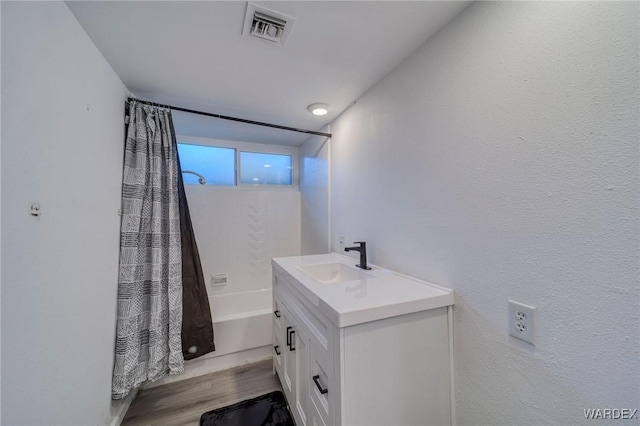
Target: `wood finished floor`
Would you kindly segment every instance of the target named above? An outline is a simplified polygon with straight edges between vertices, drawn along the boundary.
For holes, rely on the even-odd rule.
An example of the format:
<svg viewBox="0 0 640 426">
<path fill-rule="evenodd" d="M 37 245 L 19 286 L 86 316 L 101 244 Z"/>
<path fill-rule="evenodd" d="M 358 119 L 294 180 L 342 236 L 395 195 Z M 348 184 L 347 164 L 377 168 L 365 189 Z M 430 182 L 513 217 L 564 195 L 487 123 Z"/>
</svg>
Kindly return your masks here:
<svg viewBox="0 0 640 426">
<path fill-rule="evenodd" d="M 274 391 L 282 389 L 277 377 L 272 372 L 272 359 L 263 361 L 160 386 L 140 391 L 131 405 L 122 423 L 123 426 L 162 425 L 170 426 L 185 425 L 199 426 L 199 420 L 201 415 L 206 412 Z"/>
</svg>

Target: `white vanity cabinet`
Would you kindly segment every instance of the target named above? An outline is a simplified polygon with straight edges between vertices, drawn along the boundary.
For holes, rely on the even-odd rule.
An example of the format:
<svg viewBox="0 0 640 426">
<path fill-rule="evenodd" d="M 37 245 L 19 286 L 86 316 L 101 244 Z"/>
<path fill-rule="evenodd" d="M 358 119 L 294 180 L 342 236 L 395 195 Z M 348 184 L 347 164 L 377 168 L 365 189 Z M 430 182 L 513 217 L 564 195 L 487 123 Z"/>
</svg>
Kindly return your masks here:
<svg viewBox="0 0 640 426">
<path fill-rule="evenodd" d="M 274 274 L 274 312 L 279 311 L 279 318 L 274 323 L 274 345 L 280 346 L 280 354 L 277 361 L 274 357 L 274 369 L 278 374 L 288 402 L 298 425 L 313 424 L 311 411 L 314 407 L 310 397 L 313 393 L 313 388 L 318 378 L 314 381 L 312 372 L 318 370 L 316 358 L 320 350 L 327 353 L 327 338 L 317 335 L 321 333 L 309 318 L 311 314 L 301 300 L 296 301 L 292 289 L 287 289 L 282 277 Z M 324 322 L 324 333 L 332 331 Z M 321 362 L 326 365 L 325 356 Z M 326 381 L 327 375 L 324 371 L 323 376 Z M 324 345 L 320 343 L 320 339 L 324 340 Z"/>
<path fill-rule="evenodd" d="M 327 297 L 322 297 L 322 288 L 316 291 L 297 270 L 291 270 L 281 258 L 273 260 L 274 348 L 274 370 L 278 375 L 297 426 L 316 425 L 320 426 L 339 425 L 451 425 L 448 306 L 452 304 L 453 298 L 442 298 L 437 307 L 421 310 L 414 305 L 406 304 L 411 312 L 398 314 L 398 304 L 387 307 L 385 312 L 375 314 L 376 320 L 359 321 L 373 312 L 357 312 L 358 305 L 352 311 Z M 361 303 L 363 289 L 355 290 L 352 282 L 345 290 L 345 297 L 356 297 L 356 304 Z M 377 292 L 374 287 L 385 281 L 369 282 L 365 294 Z M 337 286 L 331 292 L 340 292 Z"/>
</svg>

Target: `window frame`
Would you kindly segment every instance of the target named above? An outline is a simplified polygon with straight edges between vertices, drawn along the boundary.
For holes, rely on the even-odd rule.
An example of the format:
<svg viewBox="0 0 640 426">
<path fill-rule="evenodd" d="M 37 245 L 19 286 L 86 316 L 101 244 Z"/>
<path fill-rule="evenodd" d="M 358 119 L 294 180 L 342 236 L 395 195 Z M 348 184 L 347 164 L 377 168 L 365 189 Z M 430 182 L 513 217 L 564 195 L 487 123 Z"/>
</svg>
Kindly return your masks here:
<svg viewBox="0 0 640 426">
<path fill-rule="evenodd" d="M 231 184 L 220 184 L 208 183 L 203 186 L 206 186 L 226 187 L 229 188 L 236 187 L 238 184 L 237 177 L 238 179 L 237 166 L 237 159 L 238 153 L 237 149 L 233 148 L 218 146 L 208 145 L 204 145 L 181 141 L 177 141 L 177 145 L 189 145 L 194 146 L 216 148 L 229 149 L 233 150 L 234 160 L 234 165 L 233 176 L 234 182 Z M 205 176 L 205 173 L 188 168 L 187 170 L 195 172 Z M 198 183 L 185 183 L 185 185 L 189 185 L 202 186 Z M 181 168 L 182 170 L 182 163 Z"/>
<path fill-rule="evenodd" d="M 294 186 L 294 174 L 293 176 L 294 160 L 293 155 L 286 153 L 263 152 L 259 152 L 246 150 L 236 150 L 236 165 L 237 169 L 236 178 L 237 186 L 262 187 L 272 187 L 289 188 Z M 287 156 L 291 157 L 291 185 L 277 184 L 246 183 L 243 183 L 241 179 L 242 166 L 241 153 L 258 154 L 267 154 L 272 155 Z"/>
<path fill-rule="evenodd" d="M 234 189 L 265 190 L 277 190 L 284 191 L 299 190 L 299 173 L 298 154 L 299 148 L 294 146 L 276 145 L 236 141 L 180 135 L 176 135 L 177 143 L 214 147 L 227 148 L 235 149 L 235 185 L 217 185 L 213 184 L 201 185 L 188 185 L 211 188 Z M 252 183 L 242 183 L 240 173 L 241 172 L 240 163 L 241 152 L 246 152 L 264 154 L 284 155 L 291 156 L 292 178 L 292 185 L 287 185 L 268 184 Z"/>
</svg>

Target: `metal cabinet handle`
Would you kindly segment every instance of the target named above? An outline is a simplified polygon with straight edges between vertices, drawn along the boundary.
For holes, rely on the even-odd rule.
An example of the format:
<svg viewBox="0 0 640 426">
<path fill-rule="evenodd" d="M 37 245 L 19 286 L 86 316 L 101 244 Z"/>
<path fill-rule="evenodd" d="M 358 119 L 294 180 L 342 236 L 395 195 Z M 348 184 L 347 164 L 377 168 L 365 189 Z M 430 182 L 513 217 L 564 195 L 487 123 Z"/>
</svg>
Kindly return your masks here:
<svg viewBox="0 0 640 426">
<path fill-rule="evenodd" d="M 280 318 L 281 316 L 280 312 L 281 311 L 277 310 L 273 312 L 275 313 L 273 314 L 277 317 L 275 318 Z"/>
<path fill-rule="evenodd" d="M 289 346 L 289 350 L 291 351 L 295 351 L 294 342 L 295 334 L 295 330 L 291 329 L 294 327 L 287 327 L 287 345 Z"/>
<path fill-rule="evenodd" d="M 321 394 L 325 394 L 328 393 L 328 389 L 326 388 L 323 389 L 319 382 L 319 375 L 316 375 L 312 377 L 312 378 L 314 382 Z"/>
<path fill-rule="evenodd" d="M 276 355 L 280 355 L 282 353 L 279 351 L 279 347 L 277 344 L 275 347 L 274 345 L 274 350 L 276 354 Z"/>
</svg>

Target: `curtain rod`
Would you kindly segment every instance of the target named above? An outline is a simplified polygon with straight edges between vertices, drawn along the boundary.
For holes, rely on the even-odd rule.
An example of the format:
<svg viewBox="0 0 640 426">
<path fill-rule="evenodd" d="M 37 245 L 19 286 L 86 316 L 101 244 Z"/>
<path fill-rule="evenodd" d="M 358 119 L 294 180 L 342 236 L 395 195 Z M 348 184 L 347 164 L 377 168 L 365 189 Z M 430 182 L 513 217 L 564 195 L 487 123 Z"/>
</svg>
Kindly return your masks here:
<svg viewBox="0 0 640 426">
<path fill-rule="evenodd" d="M 195 110 L 164 104 L 157 103 L 140 99 L 129 97 L 128 102 L 134 101 L 145 104 L 193 114 L 203 115 L 216 118 L 249 124 L 285 130 L 331 138 L 333 134 L 296 128 L 251 120 L 223 115 Z"/>
</svg>

